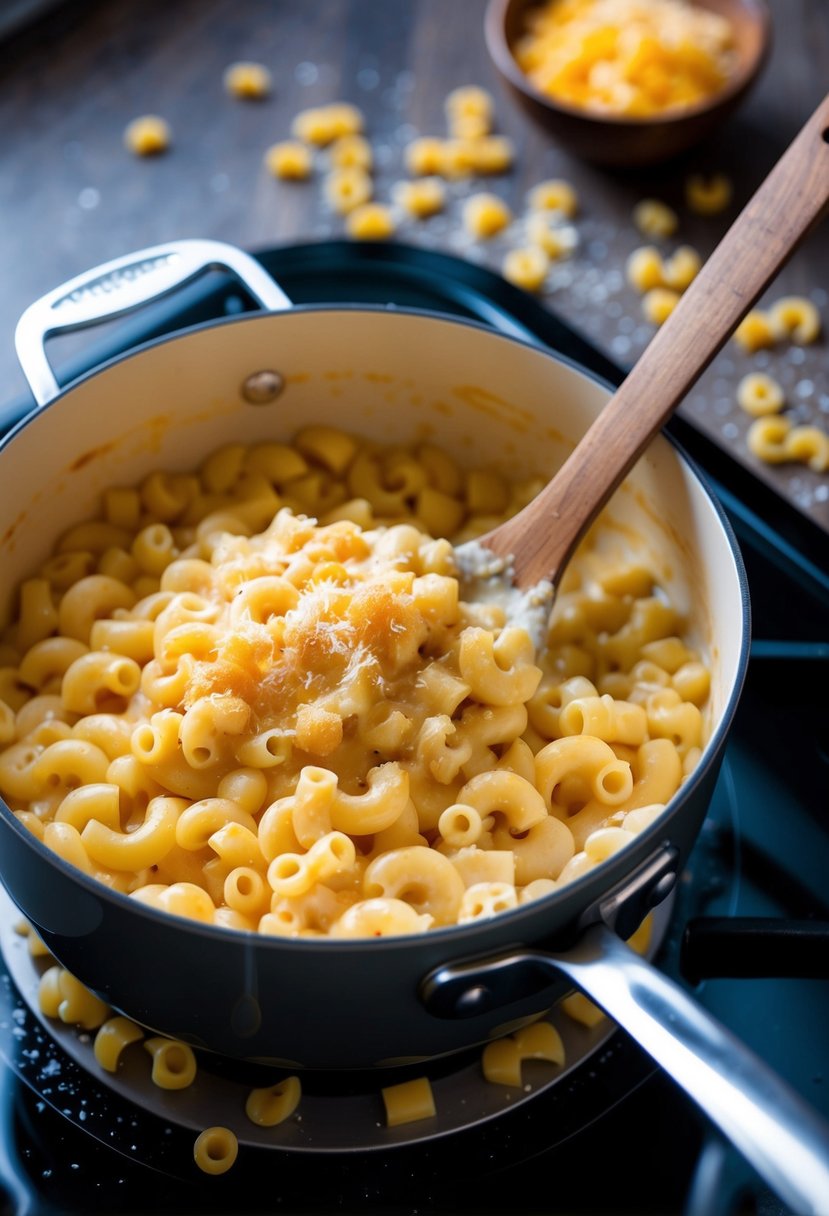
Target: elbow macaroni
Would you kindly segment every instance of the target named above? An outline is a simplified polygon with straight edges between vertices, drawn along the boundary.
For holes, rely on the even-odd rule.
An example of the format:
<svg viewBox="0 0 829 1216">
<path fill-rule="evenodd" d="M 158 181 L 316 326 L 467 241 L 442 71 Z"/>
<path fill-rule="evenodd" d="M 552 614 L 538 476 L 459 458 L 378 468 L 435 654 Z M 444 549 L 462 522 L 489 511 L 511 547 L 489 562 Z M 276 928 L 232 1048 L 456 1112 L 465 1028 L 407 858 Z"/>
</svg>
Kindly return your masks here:
<svg viewBox="0 0 829 1216">
<path fill-rule="evenodd" d="M 233 1131 L 223 1126 L 215 1126 L 206 1129 L 198 1136 L 194 1144 L 194 1160 L 197 1168 L 210 1175 L 221 1175 L 233 1167 L 238 1155 L 238 1139 Z"/>
<path fill-rule="evenodd" d="M 70 528 L 51 557 L 21 588 L 18 619 L 2 637 L 6 666 L 0 670 L 0 792 L 21 823 L 68 862 L 124 894 L 162 911 L 231 929 L 285 936 L 366 937 L 416 933 L 503 913 L 554 891 L 628 844 L 669 801 L 700 756 L 708 669 L 682 637 L 684 622 L 641 565 L 606 567 L 586 546 L 570 567 L 540 655 L 500 607 L 469 602 L 446 537 L 517 511 L 541 483 L 512 486 L 490 470 L 464 470 L 434 444 L 384 449 L 329 427 L 308 426 L 291 443 L 229 444 L 206 458 L 196 474 L 151 473 L 139 487 L 107 490 L 102 517 Z M 41 1000 L 90 1026 L 106 1020 L 105 1006 L 86 1007 L 53 976 L 44 979 Z M 191 1070 L 181 1045 L 147 1040 L 158 1084 L 180 1085 Z M 112 1068 L 130 1036 L 117 1018 L 100 1032 L 101 1051 Z"/>
<path fill-rule="evenodd" d="M 386 1113 L 386 1123 L 389 1128 L 435 1116 L 436 1110 L 431 1085 L 427 1077 L 421 1077 L 399 1084 L 383 1088 L 381 1092 Z"/>
</svg>

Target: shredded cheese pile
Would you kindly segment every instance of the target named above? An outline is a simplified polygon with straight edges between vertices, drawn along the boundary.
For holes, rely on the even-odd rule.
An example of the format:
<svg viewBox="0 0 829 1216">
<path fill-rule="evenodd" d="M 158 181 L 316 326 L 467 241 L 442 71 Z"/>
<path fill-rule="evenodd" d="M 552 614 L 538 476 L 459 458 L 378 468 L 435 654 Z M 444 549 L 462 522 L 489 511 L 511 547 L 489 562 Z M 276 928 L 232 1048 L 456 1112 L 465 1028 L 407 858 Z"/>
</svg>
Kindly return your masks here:
<svg viewBox="0 0 829 1216">
<path fill-rule="evenodd" d="M 728 19 L 682 0 L 550 0 L 528 16 L 527 31 L 516 47 L 516 61 L 538 90 L 558 101 L 600 113 L 642 118 L 692 106 L 721 90 L 734 67 L 733 30 Z"/>
</svg>

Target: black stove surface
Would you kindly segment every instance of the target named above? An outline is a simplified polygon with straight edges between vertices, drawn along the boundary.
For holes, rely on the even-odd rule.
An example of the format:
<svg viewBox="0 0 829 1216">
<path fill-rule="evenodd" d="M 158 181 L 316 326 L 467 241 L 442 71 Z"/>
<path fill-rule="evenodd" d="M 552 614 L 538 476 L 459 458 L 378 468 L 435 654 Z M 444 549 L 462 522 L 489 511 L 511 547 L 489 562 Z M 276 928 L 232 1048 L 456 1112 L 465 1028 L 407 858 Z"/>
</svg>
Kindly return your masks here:
<svg viewBox="0 0 829 1216">
<path fill-rule="evenodd" d="M 563 1082 L 489 1122 L 440 1140 L 396 1150 L 329 1155 L 325 1159 L 242 1147 L 236 1166 L 224 1177 L 205 1179 L 192 1164 L 193 1132 L 155 1118 L 101 1089 L 70 1060 L 57 1057 L 5 972 L 0 975 L 0 1213 L 371 1213 L 408 1214 L 682 1213 L 688 1216 L 787 1211 L 669 1080 L 621 1030 Z M 733 521 L 745 556 L 753 602 L 754 639 L 748 677 L 712 806 L 682 882 L 657 963 L 692 987 L 694 995 L 829 1119 L 829 950 L 809 933 L 829 920 L 829 803 L 829 723 L 822 692 L 829 653 L 829 556 L 824 535 L 739 468 L 680 418 L 669 427 L 707 474 Z M 360 246 L 334 243 L 266 251 L 259 257 L 298 303 L 349 301 L 432 308 L 473 318 L 547 345 L 612 382 L 623 374 L 557 318 L 489 272 L 452 258 L 398 246 Z M 218 279 L 192 288 L 126 326 L 69 369 L 73 376 L 111 355 L 163 332 L 250 306 L 237 285 Z M 28 408 L 23 400 L 7 410 L 6 425 Z M 790 936 L 781 944 L 775 934 L 783 925 Z"/>
</svg>

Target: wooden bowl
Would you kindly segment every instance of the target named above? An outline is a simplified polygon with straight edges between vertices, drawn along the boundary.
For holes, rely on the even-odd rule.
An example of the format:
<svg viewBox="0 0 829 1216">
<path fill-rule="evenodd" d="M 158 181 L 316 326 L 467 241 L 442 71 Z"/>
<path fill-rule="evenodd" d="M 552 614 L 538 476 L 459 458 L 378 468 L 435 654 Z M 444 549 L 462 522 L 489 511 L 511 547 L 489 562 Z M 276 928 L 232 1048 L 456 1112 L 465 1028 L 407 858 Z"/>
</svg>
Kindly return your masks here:
<svg viewBox="0 0 829 1216">
<path fill-rule="evenodd" d="M 563 148 L 588 161 L 615 167 L 635 167 L 660 162 L 680 154 L 712 133 L 741 101 L 761 71 L 771 46 L 771 16 L 765 0 L 694 0 L 700 6 L 727 17 L 733 25 L 737 65 L 725 86 L 709 99 L 691 107 L 646 118 L 617 117 L 599 114 L 557 101 L 537 90 L 516 62 L 512 49 L 525 30 L 525 13 L 540 0 L 490 0 L 485 15 L 485 37 L 490 56 L 505 81 L 532 117 L 541 124 Z"/>
</svg>

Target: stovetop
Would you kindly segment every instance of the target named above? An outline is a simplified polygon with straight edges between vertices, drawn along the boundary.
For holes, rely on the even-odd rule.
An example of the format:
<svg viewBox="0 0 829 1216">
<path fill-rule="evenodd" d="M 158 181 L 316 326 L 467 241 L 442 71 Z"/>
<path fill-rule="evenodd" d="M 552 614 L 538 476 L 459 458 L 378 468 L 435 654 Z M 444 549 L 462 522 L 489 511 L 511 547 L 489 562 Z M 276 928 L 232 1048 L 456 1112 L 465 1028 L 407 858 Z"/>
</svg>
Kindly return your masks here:
<svg viewBox="0 0 829 1216">
<path fill-rule="evenodd" d="M 537 1084 L 533 1093 L 500 1114 L 435 1139 L 416 1138 L 386 1151 L 356 1147 L 319 1156 L 245 1146 L 229 1174 L 205 1180 L 192 1163 L 193 1130 L 142 1108 L 90 1077 L 30 1012 L 5 964 L 0 982 L 0 1213 L 105 1213 L 421 1213 L 681 1213 L 700 1216 L 756 1211 L 772 1215 L 787 1211 L 675 1086 L 621 1030 L 602 1034 L 593 1050 L 556 1085 Z M 669 428 L 703 469 L 735 525 L 748 568 L 755 623 L 748 678 L 709 815 L 685 873 L 656 961 L 692 989 L 696 997 L 774 1067 L 818 1110 L 829 1118 L 829 966 L 814 930 L 829 918 L 825 872 L 829 849 L 829 719 L 823 706 L 823 677 L 828 661 L 829 556 L 825 536 L 680 418 Z M 489 272 L 447 256 L 395 245 L 371 246 L 327 243 L 265 251 L 258 256 L 297 303 L 352 301 L 424 308 L 466 316 L 550 347 L 613 383 L 622 374 L 557 317 Z M 118 328 L 64 368 L 69 377 L 158 334 L 251 306 L 239 286 L 215 275 Z M 15 402 L 0 424 L 8 425 L 28 407 Z"/>
</svg>

